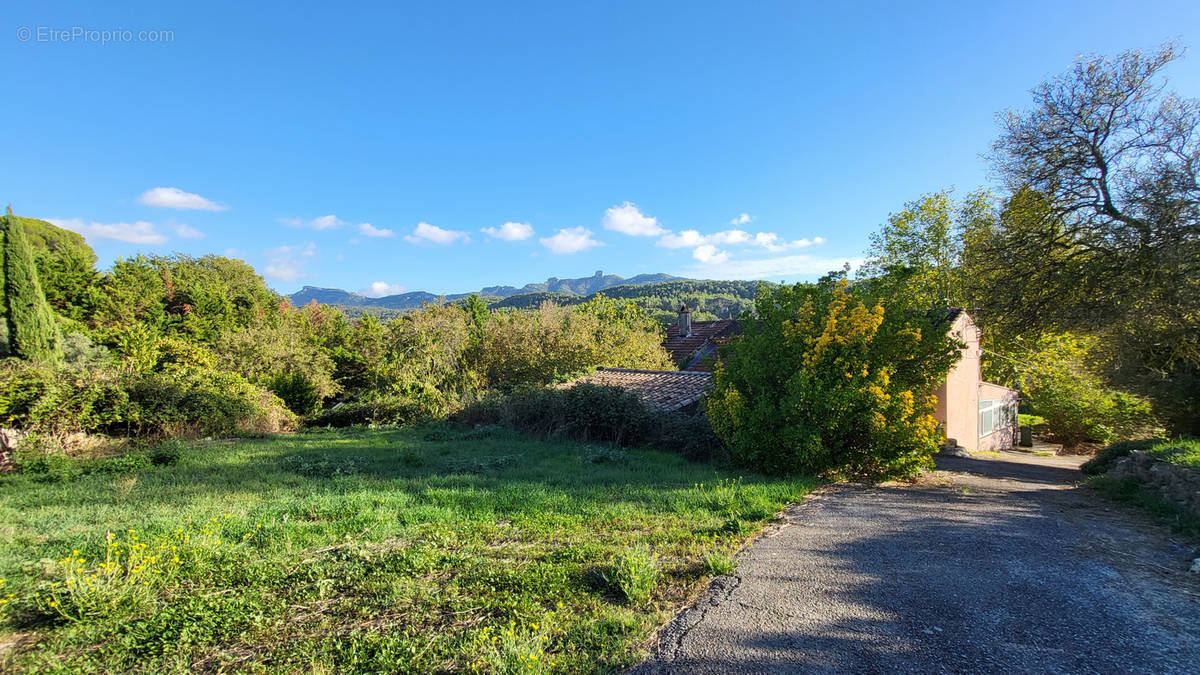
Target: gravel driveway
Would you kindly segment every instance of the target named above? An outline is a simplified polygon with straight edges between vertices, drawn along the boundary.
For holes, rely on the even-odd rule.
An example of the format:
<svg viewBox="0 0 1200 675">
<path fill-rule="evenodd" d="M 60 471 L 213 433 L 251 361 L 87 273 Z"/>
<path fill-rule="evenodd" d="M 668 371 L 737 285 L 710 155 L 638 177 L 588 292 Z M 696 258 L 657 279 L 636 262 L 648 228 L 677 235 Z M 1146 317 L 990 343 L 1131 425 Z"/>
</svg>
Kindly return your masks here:
<svg viewBox="0 0 1200 675">
<path fill-rule="evenodd" d="M 806 499 L 741 556 L 737 573 L 716 579 L 699 601 L 664 628 L 649 659 L 631 673 L 808 672 L 1012 672 L 1129 673 L 1200 672 L 1200 575 L 1187 571 L 1198 551 L 1140 514 L 1077 486 L 1079 459 L 1044 458 L 1022 453 L 1002 453 L 994 458 L 939 460 L 939 470 L 915 485 L 831 488 Z"/>
</svg>

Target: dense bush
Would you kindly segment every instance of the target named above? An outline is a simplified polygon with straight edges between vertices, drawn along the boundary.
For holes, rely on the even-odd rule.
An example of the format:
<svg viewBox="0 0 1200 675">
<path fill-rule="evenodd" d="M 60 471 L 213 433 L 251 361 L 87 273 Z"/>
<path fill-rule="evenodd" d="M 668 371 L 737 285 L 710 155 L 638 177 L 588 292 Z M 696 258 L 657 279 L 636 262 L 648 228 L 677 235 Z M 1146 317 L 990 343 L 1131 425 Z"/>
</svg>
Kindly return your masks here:
<svg viewBox="0 0 1200 675">
<path fill-rule="evenodd" d="M 798 284 L 763 291 L 756 304 L 759 321 L 745 321 L 746 333 L 725 351 L 725 365 L 718 367 L 708 409 L 715 431 L 728 445 L 735 461 L 769 472 L 857 473 L 872 475 L 906 475 L 928 465 L 939 441 L 931 393 L 958 355 L 955 344 L 947 337 L 945 326 L 935 325 L 919 313 L 889 309 L 881 302 L 854 294 L 844 279 L 832 275 L 815 284 Z"/>
<path fill-rule="evenodd" d="M 387 425 L 411 423 L 426 418 L 429 411 L 423 408 L 418 402 L 409 399 L 394 397 L 374 397 L 356 401 L 337 404 L 330 408 L 311 417 L 307 422 L 308 427 L 342 427 L 362 425 Z"/>
<path fill-rule="evenodd" d="M 528 385 L 562 382 L 592 370 L 597 366 L 657 369 L 671 369 L 673 365 L 662 346 L 661 328 L 645 311 L 629 302 L 619 302 L 603 297 L 599 297 L 569 308 L 546 303 L 535 311 L 504 311 L 493 313 L 483 327 L 483 338 L 478 362 L 489 386 L 509 391 Z"/>
<path fill-rule="evenodd" d="M 202 435 L 242 432 L 264 433 L 285 430 L 294 425 L 294 417 L 274 395 L 247 382 L 236 374 L 198 370 L 163 373 L 122 373 L 104 370 L 91 370 L 9 361 L 0 366 L 0 426 L 22 429 L 56 437 L 74 433 L 106 432 L 145 436 Z"/>
<path fill-rule="evenodd" d="M 1044 418 L 1048 429 L 1053 438 L 1069 448 L 1087 442 L 1110 443 L 1116 441 L 1157 435 L 1160 431 L 1148 401 L 1135 395 L 1108 387 L 1090 364 L 1095 362 L 1093 339 L 1062 333 L 1043 336 L 1033 348 L 1022 355 L 1022 365 L 1018 367 L 1018 376 L 1022 391 L 1029 398 L 1029 411 Z"/>
<path fill-rule="evenodd" d="M 184 371 L 166 374 L 150 373 L 131 378 L 126 385 L 131 406 L 130 413 L 120 422 L 123 429 L 136 435 L 177 436 L 219 435 L 234 433 L 272 433 L 292 429 L 296 418 L 274 394 L 250 383 L 237 374 L 214 371 Z"/>
<path fill-rule="evenodd" d="M 679 454 L 693 460 L 722 460 L 727 457 L 725 449 L 704 415 L 648 410 L 635 395 L 621 388 L 582 384 L 564 389 L 535 388 L 488 396 L 468 406 L 453 417 L 456 422 L 467 425 L 501 425 L 540 437 L 555 437 L 614 444 L 630 447 L 646 447 Z"/>
<path fill-rule="evenodd" d="M 55 437 L 73 433 L 100 431 L 122 423 L 131 413 L 132 408 L 122 378 L 113 372 L 87 370 L 8 360 L 0 364 L 0 427 L 15 428 Z"/>
<path fill-rule="evenodd" d="M 322 398 L 315 384 L 304 373 L 292 371 L 275 375 L 268 384 L 267 388 L 280 398 L 292 412 L 303 416 L 316 412 L 322 402 Z"/>
</svg>

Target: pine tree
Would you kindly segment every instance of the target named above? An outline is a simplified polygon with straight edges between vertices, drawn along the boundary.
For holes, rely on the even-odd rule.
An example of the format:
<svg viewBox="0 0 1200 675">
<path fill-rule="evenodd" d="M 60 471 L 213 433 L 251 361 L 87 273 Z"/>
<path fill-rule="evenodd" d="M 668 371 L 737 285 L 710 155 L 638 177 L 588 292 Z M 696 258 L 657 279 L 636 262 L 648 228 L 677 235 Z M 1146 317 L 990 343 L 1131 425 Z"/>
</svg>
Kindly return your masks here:
<svg viewBox="0 0 1200 675">
<path fill-rule="evenodd" d="M 32 250 L 25 235 L 24 226 L 14 217 L 6 216 L 1 219 L 3 245 L 0 251 L 3 255 L 3 295 L 7 333 L 8 349 L 12 355 L 35 361 L 54 361 L 60 357 L 59 347 L 60 337 L 55 317 L 40 287 Z"/>
</svg>

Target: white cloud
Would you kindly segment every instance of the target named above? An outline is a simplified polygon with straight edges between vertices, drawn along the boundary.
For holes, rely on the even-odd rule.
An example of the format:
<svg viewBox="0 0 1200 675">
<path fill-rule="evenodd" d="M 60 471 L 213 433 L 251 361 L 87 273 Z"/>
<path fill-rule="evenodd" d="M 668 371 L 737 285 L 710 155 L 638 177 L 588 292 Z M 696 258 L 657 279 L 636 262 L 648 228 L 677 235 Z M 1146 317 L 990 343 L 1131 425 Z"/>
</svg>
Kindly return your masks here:
<svg viewBox="0 0 1200 675">
<path fill-rule="evenodd" d="M 820 237 L 816 237 L 812 239 L 804 238 L 788 242 L 774 233 L 759 233 L 755 235 L 754 244 L 773 252 L 780 252 L 791 249 L 803 248 L 817 244 L 824 243 L 824 239 Z"/>
<path fill-rule="evenodd" d="M 729 259 L 728 252 L 717 249 L 713 244 L 705 244 L 697 247 L 693 251 L 693 257 L 697 260 L 703 263 L 718 264 L 723 263 Z"/>
<path fill-rule="evenodd" d="M 392 284 L 381 281 L 375 281 L 365 288 L 360 290 L 360 294 L 375 298 L 399 294 L 406 291 L 406 287 L 398 284 Z"/>
<path fill-rule="evenodd" d="M 752 235 L 748 232 L 738 229 L 729 229 L 705 236 L 696 230 L 685 230 L 678 233 L 668 232 L 656 242 L 656 246 L 664 248 L 694 248 L 708 245 L 715 246 L 758 246 L 773 252 L 780 252 L 824 243 L 824 238 L 816 237 L 812 239 L 804 238 L 788 242 L 775 233 L 761 232 Z"/>
<path fill-rule="evenodd" d="M 540 243 L 555 254 L 569 254 L 578 252 L 604 244 L 592 238 L 593 232 L 582 226 L 573 228 L 561 229 L 553 236 L 539 239 Z"/>
<path fill-rule="evenodd" d="M 307 221 L 300 218 L 281 218 L 280 222 L 288 226 L 298 228 L 307 228 L 320 231 L 323 230 L 339 228 L 348 224 L 333 214 L 328 215 L 320 216 Z"/>
<path fill-rule="evenodd" d="M 606 212 L 603 221 L 603 228 L 634 236 L 656 236 L 668 232 L 660 226 L 656 218 L 644 215 L 635 204 L 625 201 L 622 205 L 610 207 Z"/>
<path fill-rule="evenodd" d="M 390 238 L 395 236 L 395 234 L 391 229 L 383 228 L 377 228 L 369 223 L 362 223 L 357 226 L 360 233 L 368 237 L 381 238 Z"/>
<path fill-rule="evenodd" d="M 490 237 L 510 241 L 517 241 L 527 239 L 534 235 L 534 230 L 529 223 L 510 222 L 506 222 L 498 227 L 487 227 L 480 230 Z"/>
<path fill-rule="evenodd" d="M 194 193 L 189 193 L 174 187 L 156 187 L 142 193 L 137 200 L 142 204 L 153 207 L 164 208 L 215 211 L 225 211 L 228 207 L 214 202 Z"/>
<path fill-rule="evenodd" d="M 178 236 L 185 239 L 198 239 L 205 238 L 205 233 L 199 230 L 184 224 L 177 224 L 172 226 Z"/>
<path fill-rule="evenodd" d="M 864 258 L 832 258 L 820 257 L 804 254 L 793 254 L 771 258 L 726 260 L 710 263 L 698 263 L 683 271 L 683 275 L 698 278 L 710 278 L 756 280 L 762 279 L 776 281 L 784 280 L 795 281 L 799 278 L 809 278 L 818 277 L 832 271 L 839 270 L 848 262 L 854 270 L 862 264 Z"/>
<path fill-rule="evenodd" d="M 293 282 L 308 276 L 304 271 L 309 261 L 316 256 L 317 250 L 314 243 L 310 242 L 302 246 L 282 246 L 264 251 L 268 262 L 263 274 L 267 277 L 286 282 Z"/>
<path fill-rule="evenodd" d="M 230 258 L 234 258 L 241 259 L 245 257 L 245 251 L 235 248 L 226 248 L 223 253 L 223 256 Z"/>
<path fill-rule="evenodd" d="M 717 244 L 734 245 L 743 245 L 749 243 L 752 239 L 751 235 L 746 231 L 738 229 L 733 229 L 715 233 L 709 237 L 709 241 Z"/>
<path fill-rule="evenodd" d="M 743 212 L 738 216 L 733 219 L 728 223 L 731 225 L 743 225 L 750 222 L 754 219 L 750 214 Z"/>
<path fill-rule="evenodd" d="M 679 234 L 668 232 L 656 242 L 656 246 L 666 248 L 686 248 L 698 246 L 707 242 L 707 237 L 701 234 L 696 230 L 682 230 Z"/>
<path fill-rule="evenodd" d="M 167 241 L 167 237 L 156 230 L 156 226 L 152 223 L 144 221 L 139 221 L 132 223 L 121 223 L 105 224 L 94 222 L 86 222 L 81 219 L 74 219 L 62 220 L 48 219 L 51 223 L 61 228 L 82 234 L 89 240 L 100 239 L 110 239 L 129 243 L 155 245 L 162 244 Z"/>
<path fill-rule="evenodd" d="M 454 243 L 458 241 L 469 242 L 469 236 L 464 232 L 444 229 L 421 221 L 416 227 L 411 235 L 405 235 L 404 240 L 415 244 L 430 243 L 442 245 Z"/>
</svg>

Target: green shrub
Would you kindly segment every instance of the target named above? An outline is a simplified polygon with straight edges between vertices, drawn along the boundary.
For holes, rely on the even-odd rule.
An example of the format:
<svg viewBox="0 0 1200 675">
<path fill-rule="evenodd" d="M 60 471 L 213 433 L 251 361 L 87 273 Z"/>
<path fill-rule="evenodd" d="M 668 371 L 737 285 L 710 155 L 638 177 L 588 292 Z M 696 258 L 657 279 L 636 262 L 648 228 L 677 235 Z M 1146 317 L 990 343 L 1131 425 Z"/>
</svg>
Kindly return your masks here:
<svg viewBox="0 0 1200 675">
<path fill-rule="evenodd" d="M 279 373 L 272 378 L 267 388 L 280 398 L 292 412 L 302 416 L 314 413 L 320 405 L 321 398 L 316 387 L 308 376 L 300 372 Z"/>
<path fill-rule="evenodd" d="M 102 473 L 125 474 L 135 473 L 150 468 L 154 463 L 150 455 L 141 453 L 129 453 L 123 455 L 97 460 L 90 469 L 94 472 Z"/>
<path fill-rule="evenodd" d="M 23 438 L 14 456 L 14 467 L 16 471 L 35 476 L 42 481 L 55 483 L 69 481 L 84 473 L 81 463 L 77 462 L 57 451 L 52 440 L 36 433 L 30 433 Z"/>
<path fill-rule="evenodd" d="M 130 376 L 126 386 L 132 410 L 121 422 L 123 430 L 131 434 L 164 437 L 215 435 L 237 433 L 273 433 L 290 429 L 295 425 L 295 417 L 275 395 L 248 382 L 236 374 L 200 369 L 188 369 L 168 374 L 146 373 Z"/>
<path fill-rule="evenodd" d="M 657 556 L 653 554 L 648 546 L 640 545 L 614 557 L 603 573 L 604 579 L 613 590 L 620 592 L 630 604 L 643 604 L 649 601 L 656 587 L 659 575 Z"/>
<path fill-rule="evenodd" d="M 125 435 L 167 437 L 182 435 L 209 435 L 239 432 L 267 433 L 285 430 L 293 425 L 294 417 L 274 395 L 247 382 L 236 374 L 193 368 L 176 369 L 168 373 L 122 373 L 106 370 L 89 370 L 45 364 L 8 361 L 0 366 L 0 425 L 55 436 L 76 433 L 113 433 Z"/>
<path fill-rule="evenodd" d="M 762 292 L 756 304 L 758 320 L 745 319 L 745 333 L 724 351 L 725 363 L 716 369 L 715 387 L 706 405 L 715 432 L 729 447 L 734 461 L 771 473 L 849 473 L 873 476 L 906 475 L 928 466 L 939 442 L 938 426 L 933 417 L 934 400 L 931 394 L 959 354 L 945 327 L 899 305 L 894 310 L 873 299 L 852 293 L 844 279 L 832 274 L 816 284 L 784 286 Z"/>
<path fill-rule="evenodd" d="M 636 395 L 616 387 L 582 384 L 567 388 L 545 388 L 520 390 L 507 394 L 493 394 L 473 403 L 454 415 L 454 421 L 466 425 L 502 425 L 531 435 L 548 438 L 567 438 L 599 443 L 611 443 L 627 447 L 645 447 L 680 454 L 689 459 L 703 461 L 727 459 L 727 452 L 705 416 L 678 412 L 664 412 L 647 409 Z"/>
<path fill-rule="evenodd" d="M 128 395 L 119 375 L 106 371 L 93 371 L 29 362 L 7 361 L 0 365 L 0 426 L 21 429 L 51 436 L 101 431 L 122 423 L 131 412 Z"/>
<path fill-rule="evenodd" d="M 1122 458 L 1136 451 L 1147 453 L 1159 461 L 1200 469 L 1200 440 L 1183 438 L 1171 439 L 1147 439 L 1114 443 L 1102 449 L 1090 460 L 1080 467 L 1084 473 L 1090 475 L 1100 475 L 1106 473 Z"/>
<path fill-rule="evenodd" d="M 181 458 L 183 451 L 183 444 L 175 439 L 158 444 L 149 451 L 149 457 L 152 464 L 156 466 L 168 466 L 174 464 Z"/>
<path fill-rule="evenodd" d="M 1095 359 L 1095 339 L 1064 333 L 1042 336 L 1036 347 L 1023 357 L 1024 364 L 1018 373 L 1022 390 L 1029 398 L 1032 411 L 1045 420 L 1046 427 L 1053 438 L 1069 448 L 1087 442 L 1110 443 L 1117 441 L 1157 435 L 1161 430 L 1148 401 L 1135 395 L 1109 388 L 1090 365 Z"/>
<path fill-rule="evenodd" d="M 306 424 L 311 427 L 343 427 L 363 425 L 392 425 L 407 424 L 427 419 L 429 413 L 418 402 L 398 397 L 381 397 L 339 404 L 310 418 Z"/>
</svg>

